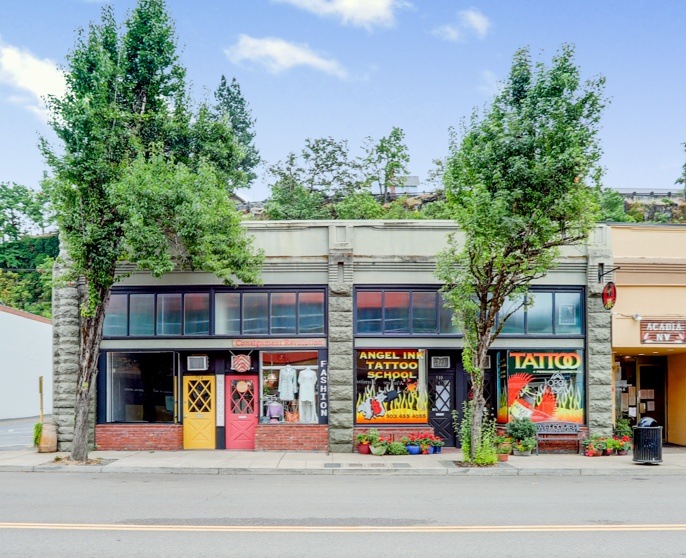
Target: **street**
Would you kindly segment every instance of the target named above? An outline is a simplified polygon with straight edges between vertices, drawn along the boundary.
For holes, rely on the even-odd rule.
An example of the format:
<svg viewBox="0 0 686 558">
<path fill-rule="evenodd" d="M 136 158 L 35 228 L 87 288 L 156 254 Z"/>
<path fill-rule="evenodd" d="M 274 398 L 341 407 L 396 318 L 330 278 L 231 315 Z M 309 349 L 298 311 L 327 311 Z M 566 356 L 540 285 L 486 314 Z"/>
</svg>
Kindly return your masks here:
<svg viewBox="0 0 686 558">
<path fill-rule="evenodd" d="M 39 417 L 24 418 L 0 421 L 0 451 L 2 451 L 22 449 L 33 446 L 34 424 L 39 421 Z M 52 416 L 46 416 L 44 421 L 48 422 Z"/>
<path fill-rule="evenodd" d="M 203 557 L 236 556 L 263 558 L 371 556 L 494 557 L 576 557 L 591 553 L 662 557 L 686 555 L 686 483 L 683 476 L 643 477 L 630 477 L 433 477 L 230 475 L 165 475 L 37 473 L 0 473 L 0 499 L 1 555 L 14 558 L 35 557 L 67 553 L 74 557 Z"/>
</svg>

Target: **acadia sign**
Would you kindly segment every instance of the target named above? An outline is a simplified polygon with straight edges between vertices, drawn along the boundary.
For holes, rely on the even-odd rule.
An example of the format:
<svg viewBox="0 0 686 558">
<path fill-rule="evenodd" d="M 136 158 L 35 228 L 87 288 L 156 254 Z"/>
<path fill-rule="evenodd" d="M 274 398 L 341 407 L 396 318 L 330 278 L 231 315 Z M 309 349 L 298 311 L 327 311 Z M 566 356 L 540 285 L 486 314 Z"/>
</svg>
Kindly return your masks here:
<svg viewBox="0 0 686 558">
<path fill-rule="evenodd" d="M 686 320 L 657 320 L 643 319 L 641 322 L 641 344 L 686 344 Z"/>
</svg>

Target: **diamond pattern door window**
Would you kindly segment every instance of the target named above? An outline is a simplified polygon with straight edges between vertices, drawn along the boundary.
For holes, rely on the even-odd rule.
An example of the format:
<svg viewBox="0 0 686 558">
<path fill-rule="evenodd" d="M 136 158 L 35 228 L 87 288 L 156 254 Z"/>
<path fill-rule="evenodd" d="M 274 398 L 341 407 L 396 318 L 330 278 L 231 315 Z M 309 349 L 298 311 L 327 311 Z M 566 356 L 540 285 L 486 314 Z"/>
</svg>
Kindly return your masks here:
<svg viewBox="0 0 686 558">
<path fill-rule="evenodd" d="M 255 384 L 254 380 L 231 380 L 231 413 L 236 414 L 255 414 L 255 407 L 254 388 Z"/>
<path fill-rule="evenodd" d="M 211 380 L 189 380 L 189 407 L 188 412 L 197 413 L 212 412 L 212 384 Z"/>
<path fill-rule="evenodd" d="M 431 411 L 438 412 L 442 412 L 451 411 L 451 392 L 452 382 L 448 379 L 434 379 L 429 381 L 429 402 Z"/>
</svg>

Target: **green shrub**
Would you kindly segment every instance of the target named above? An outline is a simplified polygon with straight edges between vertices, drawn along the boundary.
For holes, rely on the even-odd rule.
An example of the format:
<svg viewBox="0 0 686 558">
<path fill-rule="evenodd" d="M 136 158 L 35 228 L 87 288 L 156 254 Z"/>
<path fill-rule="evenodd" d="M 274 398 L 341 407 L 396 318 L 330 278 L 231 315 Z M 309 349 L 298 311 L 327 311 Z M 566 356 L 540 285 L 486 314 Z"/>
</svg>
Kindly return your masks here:
<svg viewBox="0 0 686 558">
<path fill-rule="evenodd" d="M 387 453 L 390 455 L 408 455 L 409 453 L 406 447 L 403 443 L 397 441 L 393 441 L 389 446 Z"/>
<path fill-rule="evenodd" d="M 535 438 L 537 430 L 536 429 L 536 425 L 528 418 L 519 419 L 515 418 L 507 425 L 507 434 L 518 442 L 527 438 Z"/>
<path fill-rule="evenodd" d="M 42 423 L 39 422 L 34 425 L 34 446 L 38 446 L 39 445 L 42 434 Z"/>
</svg>

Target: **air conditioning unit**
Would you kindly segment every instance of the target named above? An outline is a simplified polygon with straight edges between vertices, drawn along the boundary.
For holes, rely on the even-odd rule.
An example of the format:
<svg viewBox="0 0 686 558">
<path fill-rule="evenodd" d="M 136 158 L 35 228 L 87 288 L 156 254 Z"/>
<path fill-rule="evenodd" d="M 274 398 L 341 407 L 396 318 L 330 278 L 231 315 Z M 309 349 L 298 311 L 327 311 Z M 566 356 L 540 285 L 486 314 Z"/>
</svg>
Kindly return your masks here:
<svg viewBox="0 0 686 558">
<path fill-rule="evenodd" d="M 204 371 L 208 370 L 208 359 L 207 355 L 196 355 L 187 357 L 187 371 Z"/>
</svg>

